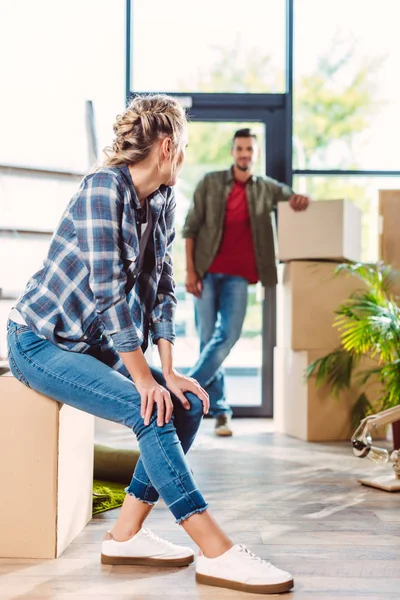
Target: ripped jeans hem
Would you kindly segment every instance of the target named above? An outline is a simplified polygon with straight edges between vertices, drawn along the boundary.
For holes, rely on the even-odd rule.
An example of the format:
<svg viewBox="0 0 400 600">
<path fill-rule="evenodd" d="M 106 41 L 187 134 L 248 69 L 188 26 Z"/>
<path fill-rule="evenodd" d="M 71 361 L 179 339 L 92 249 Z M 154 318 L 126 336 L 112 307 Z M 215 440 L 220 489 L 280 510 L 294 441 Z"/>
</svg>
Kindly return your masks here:
<svg viewBox="0 0 400 600">
<path fill-rule="evenodd" d="M 195 514 L 200 514 L 202 513 L 209 508 L 209 505 L 207 503 L 204 507 L 196 509 L 192 511 L 186 515 L 178 519 L 176 519 L 176 523 L 179 525 L 181 525 L 183 521 L 187 520 L 189 518 Z"/>
<path fill-rule="evenodd" d="M 127 495 L 131 496 L 140 501 L 146 504 L 153 506 L 157 504 L 158 500 L 153 502 L 151 501 L 145 500 L 136 496 L 133 492 L 129 491 L 129 488 L 125 488 L 124 491 L 125 491 Z"/>
</svg>

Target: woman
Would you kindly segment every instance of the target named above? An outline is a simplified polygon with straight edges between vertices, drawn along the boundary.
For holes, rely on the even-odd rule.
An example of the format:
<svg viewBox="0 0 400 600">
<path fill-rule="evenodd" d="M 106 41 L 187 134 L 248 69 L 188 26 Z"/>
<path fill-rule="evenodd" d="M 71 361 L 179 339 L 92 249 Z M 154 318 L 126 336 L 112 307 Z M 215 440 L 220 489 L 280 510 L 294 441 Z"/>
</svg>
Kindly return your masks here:
<svg viewBox="0 0 400 600">
<path fill-rule="evenodd" d="M 185 112 L 172 97 L 156 95 L 134 99 L 113 126 L 116 136 L 112 148 L 107 149 L 103 167 L 85 177 L 65 211 L 54 235 L 44 265 L 31 279 L 10 316 L 8 331 L 10 367 L 15 377 L 28 386 L 54 399 L 95 415 L 131 427 L 137 436 L 141 454 L 116 524 L 103 540 L 101 561 L 105 564 L 136 564 L 160 566 L 186 566 L 194 561 L 194 552 L 161 539 L 142 526 L 160 494 L 176 519 L 200 549 L 196 570 L 197 580 L 206 584 L 269 594 L 288 590 L 294 585 L 291 576 L 255 556 L 242 545 L 234 545 L 214 521 L 188 467 L 185 456 L 192 444 L 204 413 L 208 412 L 209 398 L 197 382 L 176 372 L 173 367 L 174 317 L 175 301 L 171 257 L 175 204 L 173 188 L 184 162 L 187 133 Z M 163 371 L 149 368 L 144 356 L 149 334 L 159 353 Z"/>
</svg>

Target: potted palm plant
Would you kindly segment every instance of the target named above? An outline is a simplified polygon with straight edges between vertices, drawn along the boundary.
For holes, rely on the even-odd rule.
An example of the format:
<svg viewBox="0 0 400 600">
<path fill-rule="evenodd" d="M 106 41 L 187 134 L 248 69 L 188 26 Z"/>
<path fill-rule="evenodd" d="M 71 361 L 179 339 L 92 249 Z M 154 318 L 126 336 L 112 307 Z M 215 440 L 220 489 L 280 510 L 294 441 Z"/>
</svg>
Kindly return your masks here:
<svg viewBox="0 0 400 600">
<path fill-rule="evenodd" d="M 335 395 L 345 389 L 351 389 L 357 378 L 357 384 L 362 390 L 353 407 L 352 416 L 355 425 L 368 414 L 378 412 L 400 404 L 400 311 L 395 290 L 400 275 L 390 267 L 382 264 L 370 265 L 362 263 L 348 263 L 337 266 L 336 272 L 345 271 L 360 279 L 360 289 L 337 309 L 334 324 L 340 331 L 341 346 L 310 364 L 306 371 L 306 378 L 315 377 L 317 385 L 328 384 Z M 372 377 L 379 382 L 381 393 L 373 399 L 368 396 L 365 387 Z M 400 421 L 393 425 L 394 448 L 400 448 Z M 362 359 L 369 358 L 371 367 L 360 372 L 356 368 Z"/>
</svg>

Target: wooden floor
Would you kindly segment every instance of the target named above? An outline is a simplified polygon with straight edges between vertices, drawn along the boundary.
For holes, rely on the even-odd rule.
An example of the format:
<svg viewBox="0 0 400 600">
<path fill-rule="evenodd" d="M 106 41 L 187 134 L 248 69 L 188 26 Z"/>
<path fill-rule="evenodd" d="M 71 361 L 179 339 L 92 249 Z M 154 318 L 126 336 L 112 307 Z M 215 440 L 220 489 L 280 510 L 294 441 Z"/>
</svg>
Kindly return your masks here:
<svg viewBox="0 0 400 600">
<path fill-rule="evenodd" d="M 292 572 L 296 581 L 293 593 L 281 596 L 293 600 L 353 600 L 358 598 L 373 600 L 399 600 L 400 593 L 400 494 L 391 494 L 358 485 L 356 475 L 370 473 L 376 468 L 369 461 L 353 458 L 349 444 L 308 444 L 274 433 L 271 422 L 264 420 L 235 420 L 235 436 L 231 439 L 216 439 L 212 434 L 212 421 L 206 420 L 191 455 L 190 462 L 200 486 L 214 513 L 235 542 L 243 542 L 263 557 Z M 193 568 L 160 570 L 141 567 L 106 567 L 99 564 L 99 546 L 104 530 L 110 527 L 117 514 L 113 511 L 97 516 L 57 561 L 0 560 L 0 600 L 51 598 L 55 600 L 94 598 L 101 600 L 213 599 L 261 597 L 195 584 Z M 147 523 L 155 532 L 175 542 L 188 544 L 189 540 L 182 528 L 176 525 L 164 506 L 158 505 Z M 126 439 L 130 440 L 130 432 L 126 431 Z"/>
</svg>

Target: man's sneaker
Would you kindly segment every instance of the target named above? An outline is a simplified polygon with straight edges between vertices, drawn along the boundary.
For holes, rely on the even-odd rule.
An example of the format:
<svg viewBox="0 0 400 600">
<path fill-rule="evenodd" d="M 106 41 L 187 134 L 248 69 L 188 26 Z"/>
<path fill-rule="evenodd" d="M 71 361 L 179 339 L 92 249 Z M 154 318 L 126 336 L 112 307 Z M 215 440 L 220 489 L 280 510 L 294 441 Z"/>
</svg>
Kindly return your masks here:
<svg viewBox="0 0 400 600">
<path fill-rule="evenodd" d="M 215 433 L 217 436 L 226 437 L 234 435 L 231 428 L 231 417 L 225 414 L 221 414 L 216 416 L 215 429 Z"/>
<path fill-rule="evenodd" d="M 197 559 L 196 570 L 196 581 L 202 584 L 258 594 L 274 594 L 288 591 L 294 587 L 293 577 L 288 573 L 273 566 L 268 562 L 258 557 L 243 545 L 236 544 L 224 554 L 216 558 L 210 559 L 200 555 Z"/>
<path fill-rule="evenodd" d="M 194 552 L 189 548 L 176 545 L 160 538 L 149 530 L 143 528 L 129 540 L 120 542 L 114 540 L 109 532 L 111 539 L 102 541 L 102 549 L 101 560 L 102 564 L 115 565 L 142 565 L 160 567 L 180 567 L 186 566 L 194 562 Z"/>
</svg>

